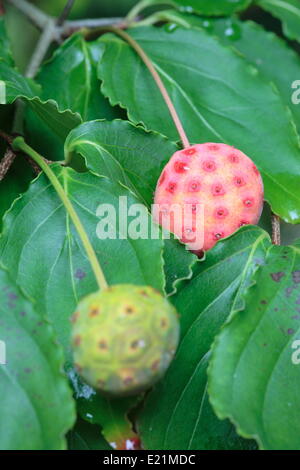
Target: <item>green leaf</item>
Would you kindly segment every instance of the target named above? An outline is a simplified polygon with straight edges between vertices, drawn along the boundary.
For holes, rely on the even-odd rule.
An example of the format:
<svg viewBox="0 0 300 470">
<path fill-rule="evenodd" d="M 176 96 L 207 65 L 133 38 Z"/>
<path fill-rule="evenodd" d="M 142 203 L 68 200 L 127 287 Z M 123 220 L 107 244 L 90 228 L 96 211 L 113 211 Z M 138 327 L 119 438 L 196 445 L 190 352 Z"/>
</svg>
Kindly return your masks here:
<svg viewBox="0 0 300 470">
<path fill-rule="evenodd" d="M 236 11 L 240 11 L 248 7 L 253 0 L 216 0 L 212 1 L 202 0 L 175 0 L 176 4 L 180 6 L 186 7 L 190 7 L 194 11 L 201 14 L 209 16 L 223 16 L 232 14 Z"/>
<path fill-rule="evenodd" d="M 181 244 L 177 239 L 171 238 L 164 240 L 165 245 L 163 254 L 164 258 L 164 266 L 166 281 L 165 291 L 167 295 L 173 295 L 179 287 L 181 282 L 191 278 L 193 273 L 193 268 L 196 264 L 198 260 L 198 257 L 186 249 L 186 245 Z"/>
<path fill-rule="evenodd" d="M 286 36 L 290 39 L 294 39 L 300 42 L 300 5 L 298 0 L 256 0 L 256 3 L 262 8 L 269 12 L 278 19 L 282 21 L 283 25 L 283 30 Z"/>
<path fill-rule="evenodd" d="M 4 219 L 4 228 L 0 243 L 0 259 L 27 294 L 37 302 L 39 310 L 44 311 L 52 321 L 60 341 L 66 350 L 66 354 L 70 359 L 70 347 L 69 343 L 70 325 L 69 318 L 81 297 L 97 290 L 96 282 L 80 240 L 59 198 L 46 177 L 42 173 L 22 197 L 17 200 Z M 123 197 L 123 204 L 128 204 L 128 208 L 139 202 L 127 189 L 102 177 L 88 173 L 78 174 L 74 170 L 54 164 L 52 167 L 72 202 L 87 232 L 99 258 L 109 284 L 130 283 L 141 285 L 149 284 L 163 292 L 164 281 L 162 255 L 163 241 L 158 239 L 119 239 L 126 236 L 126 230 L 118 219 L 119 197 Z M 100 204 L 110 204 L 117 213 L 116 239 L 99 239 L 96 232 L 100 218 L 96 213 Z M 151 217 L 145 213 L 149 223 L 149 231 L 152 226 Z M 128 216 L 128 225 L 135 220 L 135 216 Z M 124 216 L 124 206 L 120 205 L 120 209 Z"/>
<path fill-rule="evenodd" d="M 39 117 L 45 122 L 52 132 L 64 140 L 71 129 L 77 126 L 81 121 L 79 115 L 74 113 L 69 110 L 60 110 L 57 103 L 53 100 L 49 100 L 43 101 L 41 97 L 41 88 L 32 80 L 24 77 L 15 69 L 11 67 L 4 62 L 0 60 L 0 80 L 4 81 L 6 86 L 6 104 L 13 103 L 16 99 L 21 98 L 25 100 Z"/>
<path fill-rule="evenodd" d="M 6 62 L 10 65 L 14 64 L 13 63 L 13 60 L 9 40 L 7 36 L 5 22 L 5 16 L 0 16 L 0 59 Z"/>
<path fill-rule="evenodd" d="M 184 11 L 195 12 L 207 16 L 224 16 L 232 14 L 236 11 L 240 11 L 246 8 L 251 4 L 252 0 L 186 0 L 168 0 L 165 2 L 157 0 L 149 0 L 148 4 L 163 4 L 172 5 L 181 9 Z"/>
<path fill-rule="evenodd" d="M 85 420 L 92 424 L 102 428 L 102 434 L 112 448 L 120 450 L 130 450 L 131 445 L 134 448 L 138 440 L 137 434 L 133 430 L 127 415 L 138 402 L 140 398 L 136 396 L 124 398 L 109 398 L 97 392 L 87 385 L 82 383 L 74 369 L 70 369 L 69 375 L 74 387 L 77 404 L 78 414 Z"/>
<path fill-rule="evenodd" d="M 171 297 L 181 317 L 181 341 L 175 358 L 163 379 L 147 397 L 145 407 L 140 416 L 139 427 L 145 449 L 232 449 L 253 447 L 253 443 L 245 443 L 235 434 L 229 422 L 220 422 L 214 414 L 208 401 L 207 390 L 207 377 L 206 373 L 210 348 L 215 336 L 229 315 L 233 305 L 239 305 L 241 294 L 249 282 L 250 275 L 264 260 L 266 249 L 270 244 L 268 235 L 260 228 L 248 226 L 241 229 L 234 235 L 220 243 L 207 253 L 205 261 L 199 262 L 195 268 L 193 278 L 184 284 L 177 294 Z"/>
<path fill-rule="evenodd" d="M 243 298 L 243 304 L 232 312 L 229 321 L 215 341 L 209 373 L 209 395 L 214 408 L 220 418 L 229 417 L 235 424 L 240 434 L 247 437 L 255 437 L 263 449 L 284 450 L 300 450 L 300 427 L 299 423 L 300 403 L 299 388 L 300 368 L 295 361 L 299 356 L 299 348 L 300 254 L 300 250 L 296 246 L 284 247 L 273 246 L 269 249 L 265 265 L 253 274 L 250 285 Z"/>
<path fill-rule="evenodd" d="M 282 98 L 291 111 L 295 120 L 296 125 L 300 130 L 300 106 L 292 103 L 292 85 L 296 78 L 300 76 L 300 61 L 299 56 L 294 50 L 289 47 L 287 43 L 272 32 L 268 32 L 256 23 L 249 21 L 240 21 L 236 18 L 203 19 L 195 15 L 185 14 L 175 11 L 170 10 L 161 15 L 160 20 L 176 22 L 182 24 L 186 27 L 199 27 L 204 28 L 210 33 L 218 37 L 225 46 L 232 46 L 236 49 L 249 61 L 262 72 L 267 79 L 275 84 Z M 281 66 L 277 67 L 280 62 Z"/>
<path fill-rule="evenodd" d="M 74 113 L 80 114 L 82 120 L 86 121 L 98 118 L 112 118 L 117 117 L 117 113 L 110 106 L 108 102 L 100 92 L 100 82 L 97 77 L 97 64 L 101 60 L 103 53 L 103 45 L 96 42 L 87 42 L 79 32 L 64 42 L 55 52 L 50 60 L 43 65 L 36 79 L 42 88 L 41 98 L 44 100 L 53 99 L 58 103 L 59 109 L 69 109 Z"/>
<path fill-rule="evenodd" d="M 290 112 L 284 104 L 275 88 L 253 67 L 231 49 L 221 45 L 219 41 L 198 29 L 167 29 L 149 27 L 147 28 L 134 28 L 130 34 L 145 50 L 150 57 L 165 83 L 182 120 L 188 136 L 191 142 L 223 142 L 235 146 L 250 156 L 258 166 L 264 179 L 266 200 L 271 204 L 273 211 L 288 222 L 296 223 L 300 221 L 300 201 L 299 194 L 300 154 L 299 139 Z M 105 53 L 99 67 L 99 74 L 103 82 L 102 88 L 105 95 L 109 97 L 112 104 L 119 104 L 128 109 L 130 120 L 136 123 L 141 122 L 149 129 L 157 130 L 172 139 L 178 138 L 173 122 L 158 90 L 150 74 L 130 46 L 115 35 L 104 35 L 101 39 L 106 46 Z"/>
<path fill-rule="evenodd" d="M 265 31 L 262 27 L 255 23 L 251 22 L 242 22 L 236 19 L 219 19 L 211 22 L 212 26 L 212 33 L 217 35 L 225 45 L 232 45 L 240 52 L 262 72 L 268 80 L 274 82 L 282 98 L 291 111 L 295 120 L 296 125 L 300 130 L 300 106 L 292 103 L 292 85 L 296 78 L 300 76 L 300 59 L 298 54 L 292 49 L 288 47 L 287 43 L 271 32 Z"/>
<path fill-rule="evenodd" d="M 70 431 L 68 435 L 68 450 L 110 450 L 112 449 L 102 436 L 100 431 L 99 426 L 90 424 L 82 419 L 79 419 L 76 424 L 73 430 Z"/>
<path fill-rule="evenodd" d="M 33 173 L 31 168 L 29 164 L 24 160 L 16 159 L 5 177 L 1 182 L 0 187 L 0 231 L 2 228 L 2 218 L 5 212 L 8 210 L 15 199 L 20 196 L 21 193 L 27 190 L 29 184 L 33 177 Z"/>
<path fill-rule="evenodd" d="M 70 132 L 65 143 L 65 157 L 67 163 L 71 162 L 76 154 L 80 154 L 85 160 L 87 167 L 98 174 L 106 176 L 115 181 L 119 181 L 134 191 L 138 198 L 149 207 L 153 201 L 153 194 L 162 169 L 173 154 L 179 148 L 172 142 L 168 141 L 165 137 L 153 132 L 146 132 L 143 128 L 137 127 L 126 121 L 116 120 L 111 122 L 105 121 L 93 121 L 84 123 Z"/>
<path fill-rule="evenodd" d="M 0 450 L 42 450 L 65 449 L 65 444 L 64 434 L 72 427 L 75 417 L 73 400 L 66 379 L 62 374 L 62 365 L 63 359 L 61 350 L 55 341 L 52 328 L 32 307 L 5 272 L 1 268 L 0 273 L 0 331 L 1 349 L 6 345 L 6 364 L 0 365 L 0 387 L 1 391 L 0 410 L 2 425 L 0 429 Z"/>
<path fill-rule="evenodd" d="M 80 115 L 82 122 L 98 118 L 112 119 L 120 116 L 119 109 L 111 107 L 108 101 L 102 94 L 100 90 L 100 82 L 97 76 L 97 65 L 103 55 L 103 45 L 99 45 L 97 41 L 87 42 L 80 33 L 72 36 L 57 49 L 50 60 L 43 65 L 36 79 L 42 88 L 41 96 L 42 100 L 54 99 L 60 110 L 68 109 Z M 43 120 L 30 110 L 26 115 L 27 135 L 32 146 L 51 159 L 53 154 L 57 156 L 54 160 L 63 159 L 63 145 L 66 135 L 60 137 L 53 134 Z"/>
</svg>

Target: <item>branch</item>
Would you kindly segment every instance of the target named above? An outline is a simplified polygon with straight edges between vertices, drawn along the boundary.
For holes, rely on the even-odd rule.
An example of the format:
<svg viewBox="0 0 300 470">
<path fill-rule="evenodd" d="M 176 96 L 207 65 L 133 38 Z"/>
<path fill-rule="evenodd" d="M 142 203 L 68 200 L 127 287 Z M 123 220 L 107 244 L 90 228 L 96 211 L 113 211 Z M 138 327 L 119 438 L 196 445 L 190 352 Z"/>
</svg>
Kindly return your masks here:
<svg viewBox="0 0 300 470">
<path fill-rule="evenodd" d="M 30 19 L 32 23 L 40 29 L 43 30 L 50 19 L 54 19 L 52 17 L 47 14 L 43 12 L 32 4 L 27 2 L 26 0 L 6 0 L 6 2 L 7 2 L 14 6 L 20 11 L 29 19 Z"/>
<path fill-rule="evenodd" d="M 68 0 L 61 14 L 58 18 L 56 22 L 57 26 L 62 26 L 68 17 L 74 4 L 75 0 Z"/>
<path fill-rule="evenodd" d="M 38 8 L 24 0 L 5 0 L 9 3 L 15 6 L 20 11 L 36 26 L 42 31 L 45 29 L 50 22 L 55 25 L 53 32 L 53 40 L 60 42 L 61 38 L 68 37 L 75 31 L 86 28 L 90 29 L 94 29 L 105 26 L 115 26 L 123 29 L 127 23 L 124 18 L 120 17 L 109 18 L 87 19 L 80 20 L 66 21 L 68 15 L 73 4 L 73 0 L 68 1 L 62 13 L 57 20 L 53 17 L 45 13 Z"/>
<path fill-rule="evenodd" d="M 0 0 L 0 16 L 3 16 L 5 13 L 4 4 L 3 6 L 3 2 L 4 1 Z"/>
<path fill-rule="evenodd" d="M 25 76 L 29 78 L 33 78 L 36 74 L 38 70 L 40 65 L 44 58 L 52 41 L 53 41 L 56 36 L 56 29 L 55 20 L 49 19 L 47 24 L 45 26 L 36 46 L 26 70 Z"/>
<path fill-rule="evenodd" d="M 42 32 L 28 64 L 24 75 L 28 78 L 34 78 L 53 40 L 57 39 L 57 30 L 56 21 L 52 16 L 47 15 L 31 4 L 24 0 L 6 0 L 12 4 L 25 14 L 32 22 L 42 29 Z M 13 126 L 12 130 L 14 134 L 23 134 L 23 122 L 25 106 L 25 103 L 20 100 L 18 100 L 16 104 L 15 113 L 13 121 Z M 9 143 L 11 143 L 10 137 L 1 132 L 0 135 Z"/>
<path fill-rule="evenodd" d="M 271 217 L 272 233 L 272 243 L 275 245 L 280 245 L 281 241 L 280 224 L 280 220 L 279 216 L 278 216 L 273 213 L 272 213 Z"/>
<path fill-rule="evenodd" d="M 9 146 L 6 151 L 4 156 L 0 163 L 0 181 L 2 181 L 10 168 L 16 156 L 16 155 Z"/>
<path fill-rule="evenodd" d="M 120 17 L 113 18 L 101 18 L 76 20 L 70 21 L 65 21 L 63 27 L 58 29 L 58 33 L 61 37 L 65 37 L 69 36 L 74 32 L 81 29 L 95 29 L 108 26 L 115 26 L 121 28 L 125 26 L 124 18 Z"/>
<path fill-rule="evenodd" d="M 142 11 L 149 7 L 164 5 L 165 5 L 172 8 L 176 6 L 174 2 L 171 0 L 164 0 L 153 2 L 153 0 L 142 0 L 135 5 L 133 7 L 129 12 L 126 18 L 126 19 L 130 24 L 134 22 L 137 17 L 139 16 Z"/>
</svg>

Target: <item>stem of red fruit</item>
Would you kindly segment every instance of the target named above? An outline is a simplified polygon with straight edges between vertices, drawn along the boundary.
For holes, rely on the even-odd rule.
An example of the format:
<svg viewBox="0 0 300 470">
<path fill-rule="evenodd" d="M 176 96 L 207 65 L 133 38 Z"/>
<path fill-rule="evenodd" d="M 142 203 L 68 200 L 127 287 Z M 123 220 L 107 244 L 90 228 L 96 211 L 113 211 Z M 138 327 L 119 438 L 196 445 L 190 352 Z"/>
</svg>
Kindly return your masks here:
<svg viewBox="0 0 300 470">
<path fill-rule="evenodd" d="M 124 39 L 137 53 L 147 67 L 160 91 L 163 98 L 167 106 L 176 127 L 184 148 L 190 147 L 190 144 L 180 119 L 170 97 L 168 92 L 161 79 L 151 60 L 142 48 L 129 34 L 124 31 L 117 28 L 112 27 L 108 27 L 104 30 L 110 31 L 118 35 Z"/>
</svg>

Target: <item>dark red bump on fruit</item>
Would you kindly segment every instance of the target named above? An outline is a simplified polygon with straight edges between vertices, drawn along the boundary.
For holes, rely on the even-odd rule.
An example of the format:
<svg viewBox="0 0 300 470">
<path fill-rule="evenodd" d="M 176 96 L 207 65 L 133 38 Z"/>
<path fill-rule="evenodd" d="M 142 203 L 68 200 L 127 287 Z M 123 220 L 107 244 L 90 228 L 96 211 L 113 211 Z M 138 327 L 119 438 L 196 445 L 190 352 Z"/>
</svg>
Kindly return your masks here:
<svg viewBox="0 0 300 470">
<path fill-rule="evenodd" d="M 249 207 L 247 208 L 253 207 L 254 203 L 254 199 L 252 198 L 247 198 L 243 200 L 243 202 L 244 206 Z"/>
<path fill-rule="evenodd" d="M 216 218 L 222 219 L 226 217 L 227 216 L 229 212 L 227 208 L 224 207 L 220 207 L 216 209 L 214 214 Z"/>
<path fill-rule="evenodd" d="M 245 220 L 241 220 L 239 224 L 239 227 L 246 226 L 244 225 L 248 225 L 251 223 L 249 221 Z"/>
<path fill-rule="evenodd" d="M 166 188 L 167 191 L 171 193 L 174 193 L 177 186 L 178 185 L 174 182 L 170 182 Z"/>
<path fill-rule="evenodd" d="M 107 350 L 108 348 L 108 346 L 106 340 L 102 339 L 104 340 L 100 340 L 99 344 L 99 348 L 103 350 Z"/>
<path fill-rule="evenodd" d="M 240 187 L 245 185 L 246 183 L 245 179 L 241 176 L 237 176 L 235 177 L 234 178 L 234 182 L 235 186 Z"/>
<path fill-rule="evenodd" d="M 81 366 L 79 364 L 75 363 L 74 365 L 77 370 L 80 375 L 82 371 L 83 370 Z"/>
<path fill-rule="evenodd" d="M 164 171 L 161 176 L 158 182 L 158 186 L 161 186 L 164 181 L 166 177 L 166 172 Z"/>
<path fill-rule="evenodd" d="M 216 166 L 215 162 L 211 160 L 208 160 L 203 162 L 202 167 L 205 171 L 210 172 L 212 172 L 216 170 Z"/>
<path fill-rule="evenodd" d="M 212 187 L 212 193 L 214 196 L 218 196 L 226 194 L 225 193 L 225 191 L 223 187 L 220 183 L 216 183 L 218 184 L 213 184 Z"/>
<path fill-rule="evenodd" d="M 159 365 L 160 361 L 158 360 L 157 360 L 153 362 L 151 366 L 151 369 L 154 371 L 158 370 Z"/>
<path fill-rule="evenodd" d="M 74 346 L 79 346 L 81 342 L 81 337 L 82 336 L 79 335 L 75 336 L 75 337 L 73 342 Z"/>
<path fill-rule="evenodd" d="M 218 240 L 224 237 L 224 232 L 220 231 L 216 232 L 213 233 L 213 238 L 214 240 Z"/>
<path fill-rule="evenodd" d="M 79 312 L 77 311 L 71 316 L 71 320 L 70 318 L 71 323 L 76 323 L 77 319 L 78 321 L 79 316 Z"/>
<path fill-rule="evenodd" d="M 185 173 L 189 168 L 185 162 L 181 161 L 176 161 L 174 165 L 174 171 L 177 173 Z"/>
<path fill-rule="evenodd" d="M 260 175 L 259 171 L 255 164 L 252 165 L 252 167 L 254 172 L 258 177 Z"/>
<path fill-rule="evenodd" d="M 100 309 L 95 307 L 96 308 L 91 309 L 89 313 L 89 317 L 93 317 L 97 316 L 100 312 Z"/>
<path fill-rule="evenodd" d="M 188 192 L 198 192 L 200 190 L 201 186 L 200 181 L 196 179 L 192 179 L 188 184 Z"/>
<path fill-rule="evenodd" d="M 239 162 L 239 158 L 238 155 L 234 154 L 236 153 L 232 153 L 230 154 L 229 154 L 228 158 L 230 162 L 234 163 L 238 163 Z"/>
<path fill-rule="evenodd" d="M 129 315 L 133 313 L 134 312 L 134 308 L 131 306 L 126 306 L 125 311 L 125 312 L 128 316 L 129 313 Z"/>
<path fill-rule="evenodd" d="M 141 293 L 140 294 L 145 297 L 149 297 L 148 293 L 144 290 L 143 290 L 139 292 Z"/>
<path fill-rule="evenodd" d="M 124 379 L 123 381 L 124 385 L 129 385 L 134 382 L 132 381 L 134 380 L 133 377 L 129 376 L 125 378 Z"/>
<path fill-rule="evenodd" d="M 219 149 L 219 145 L 214 144 L 210 144 L 206 147 L 211 151 L 218 151 Z"/>
<path fill-rule="evenodd" d="M 196 149 L 194 148 L 190 148 L 183 150 L 183 154 L 188 155 L 192 155 L 196 153 Z"/>
</svg>

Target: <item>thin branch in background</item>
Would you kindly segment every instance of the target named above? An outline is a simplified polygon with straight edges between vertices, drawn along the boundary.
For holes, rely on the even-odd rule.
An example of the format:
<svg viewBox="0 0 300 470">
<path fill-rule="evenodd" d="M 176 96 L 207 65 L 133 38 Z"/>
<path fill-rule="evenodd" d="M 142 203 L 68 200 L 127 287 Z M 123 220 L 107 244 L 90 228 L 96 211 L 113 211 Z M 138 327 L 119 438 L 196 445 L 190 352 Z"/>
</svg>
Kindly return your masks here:
<svg viewBox="0 0 300 470">
<path fill-rule="evenodd" d="M 50 45 L 57 37 L 58 33 L 58 29 L 56 25 L 56 19 L 44 13 L 33 5 L 24 0 L 6 0 L 17 8 L 37 26 L 42 30 L 42 32 L 28 64 L 24 75 L 28 78 L 34 78 L 48 50 Z M 23 101 L 18 100 L 16 104 L 15 113 L 12 132 L 15 134 L 23 134 L 23 129 L 24 113 L 26 105 Z M 10 136 L 1 131 L 0 132 L 0 136 L 6 140 L 10 145 L 12 140 Z M 64 10 L 65 13 L 68 5 L 68 12 L 70 7 L 69 2 L 68 2 Z M 6 162 L 4 162 L 4 171 L 8 172 L 9 166 L 6 170 Z M 7 164 L 12 163 L 13 160 L 7 158 Z M 37 171 L 36 166 L 33 170 Z"/>
<path fill-rule="evenodd" d="M 3 16 L 5 13 L 4 4 L 3 6 L 3 2 L 4 1 L 0 0 L 0 16 Z"/>
<path fill-rule="evenodd" d="M 0 129 L 0 137 L 10 145 L 11 145 L 11 144 L 13 140 L 13 138 L 5 132 L 4 131 Z"/>
<path fill-rule="evenodd" d="M 110 26 L 114 26 L 119 28 L 123 28 L 127 26 L 127 24 L 122 17 L 116 17 L 114 18 L 97 18 L 85 19 L 79 20 L 65 21 L 63 27 L 59 28 L 59 33 L 62 38 L 68 37 L 74 32 L 83 29 L 96 30 L 103 27 Z"/>
<path fill-rule="evenodd" d="M 55 21 L 51 19 L 49 19 L 47 24 L 43 30 L 36 47 L 31 57 L 31 59 L 26 69 L 25 76 L 29 78 L 33 78 L 36 74 L 48 50 L 50 45 L 54 39 L 56 30 Z"/>
<path fill-rule="evenodd" d="M 75 0 L 68 0 L 61 14 L 58 18 L 56 22 L 57 26 L 62 26 L 68 17 L 73 6 L 75 2 Z"/>
<path fill-rule="evenodd" d="M 279 216 L 278 216 L 273 213 L 272 213 L 271 217 L 272 231 L 272 243 L 275 245 L 280 245 L 281 241 L 280 224 L 280 220 Z"/>
<path fill-rule="evenodd" d="M 46 25 L 51 17 L 47 14 L 42 11 L 41 10 L 25 0 L 5 0 L 9 3 L 14 6 L 20 11 L 37 27 L 41 30 L 43 30 Z"/>
<path fill-rule="evenodd" d="M 2 181 L 10 168 L 16 156 L 15 151 L 14 153 L 10 147 L 7 149 L 3 158 L 0 162 L 0 181 Z"/>
</svg>

